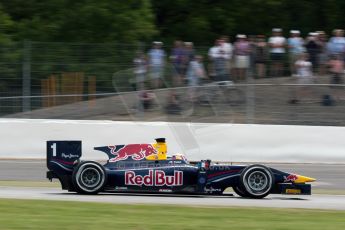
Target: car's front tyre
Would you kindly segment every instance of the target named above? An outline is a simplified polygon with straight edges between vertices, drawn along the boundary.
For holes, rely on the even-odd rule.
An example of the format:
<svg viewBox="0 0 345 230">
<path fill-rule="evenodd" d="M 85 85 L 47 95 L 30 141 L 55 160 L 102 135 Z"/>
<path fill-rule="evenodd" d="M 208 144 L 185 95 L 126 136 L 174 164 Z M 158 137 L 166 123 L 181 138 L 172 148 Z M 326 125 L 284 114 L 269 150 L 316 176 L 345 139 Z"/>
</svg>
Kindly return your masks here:
<svg viewBox="0 0 345 230">
<path fill-rule="evenodd" d="M 251 165 L 244 169 L 240 177 L 240 182 L 239 191 L 243 194 L 240 194 L 241 196 L 246 197 L 253 198 L 257 198 L 257 199 L 266 197 L 270 192 L 271 191 L 274 184 L 274 178 L 273 174 L 269 168 L 265 166 L 261 165 Z"/>
<path fill-rule="evenodd" d="M 104 167 L 100 164 L 96 162 L 92 161 L 86 161 L 78 164 L 74 169 L 72 176 L 72 181 L 75 188 L 78 193 L 87 194 L 96 194 L 101 191 L 102 191 L 106 182 L 106 173 Z"/>
<path fill-rule="evenodd" d="M 247 197 L 247 194 L 244 192 L 242 190 L 239 186 L 236 186 L 232 187 L 233 191 L 239 196 L 243 197 Z"/>
</svg>

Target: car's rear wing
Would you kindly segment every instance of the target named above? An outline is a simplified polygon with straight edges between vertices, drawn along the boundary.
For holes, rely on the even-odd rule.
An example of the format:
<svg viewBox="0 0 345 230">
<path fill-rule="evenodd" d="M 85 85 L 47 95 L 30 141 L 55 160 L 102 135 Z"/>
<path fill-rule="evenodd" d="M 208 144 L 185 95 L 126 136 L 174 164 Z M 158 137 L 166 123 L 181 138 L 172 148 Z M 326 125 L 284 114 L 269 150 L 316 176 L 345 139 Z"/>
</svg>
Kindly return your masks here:
<svg viewBox="0 0 345 230">
<path fill-rule="evenodd" d="M 82 152 L 81 141 L 47 141 L 47 152 L 46 150 L 47 156 L 47 166 L 49 170 L 58 173 L 66 174 L 66 172 L 72 172 L 74 164 L 78 163 L 81 156 L 82 156 Z"/>
</svg>

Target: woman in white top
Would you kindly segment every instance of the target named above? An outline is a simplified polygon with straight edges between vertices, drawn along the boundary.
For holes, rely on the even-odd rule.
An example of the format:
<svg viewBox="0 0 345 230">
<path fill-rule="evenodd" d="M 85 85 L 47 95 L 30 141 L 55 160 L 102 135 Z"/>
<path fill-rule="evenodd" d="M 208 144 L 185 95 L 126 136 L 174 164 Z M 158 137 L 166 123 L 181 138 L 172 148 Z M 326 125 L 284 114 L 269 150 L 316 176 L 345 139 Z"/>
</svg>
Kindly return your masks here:
<svg viewBox="0 0 345 230">
<path fill-rule="evenodd" d="M 297 83 L 302 86 L 295 86 L 297 87 L 296 92 L 297 99 L 294 99 L 295 103 L 300 101 L 303 97 L 305 100 L 306 96 L 307 96 L 311 94 L 310 89 L 311 88 L 307 86 L 310 84 L 313 84 L 312 64 L 308 59 L 308 54 L 304 53 L 302 53 L 299 57 L 297 61 L 295 63 L 297 73 L 296 78 L 297 76 Z"/>
<path fill-rule="evenodd" d="M 311 84 L 313 83 L 312 64 L 309 60 L 308 62 L 308 55 L 304 53 L 302 54 L 301 54 L 297 61 L 295 63 L 296 68 L 297 72 L 298 84 Z"/>
</svg>

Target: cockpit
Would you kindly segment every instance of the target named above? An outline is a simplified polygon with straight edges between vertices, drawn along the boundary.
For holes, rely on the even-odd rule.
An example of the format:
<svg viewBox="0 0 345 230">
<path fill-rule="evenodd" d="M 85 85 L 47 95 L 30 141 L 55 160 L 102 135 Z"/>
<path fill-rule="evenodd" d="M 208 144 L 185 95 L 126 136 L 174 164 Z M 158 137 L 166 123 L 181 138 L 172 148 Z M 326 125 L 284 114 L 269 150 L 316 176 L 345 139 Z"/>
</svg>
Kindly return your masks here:
<svg viewBox="0 0 345 230">
<path fill-rule="evenodd" d="M 188 162 L 188 161 L 185 155 L 180 153 L 177 153 L 171 156 L 172 161 L 173 160 L 179 160 L 183 161 Z"/>
</svg>

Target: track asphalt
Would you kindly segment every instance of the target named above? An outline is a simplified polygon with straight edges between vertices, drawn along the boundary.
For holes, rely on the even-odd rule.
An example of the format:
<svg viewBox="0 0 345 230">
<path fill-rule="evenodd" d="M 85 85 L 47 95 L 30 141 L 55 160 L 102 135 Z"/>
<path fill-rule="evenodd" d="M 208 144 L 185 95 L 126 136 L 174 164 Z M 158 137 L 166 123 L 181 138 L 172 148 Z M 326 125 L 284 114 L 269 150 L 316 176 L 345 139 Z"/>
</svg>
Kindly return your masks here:
<svg viewBox="0 0 345 230">
<path fill-rule="evenodd" d="M 261 200 L 247 199 L 229 195 L 221 196 L 195 196 L 173 195 L 163 194 L 159 195 L 145 194 L 124 194 L 118 193 L 114 194 L 108 193 L 104 193 L 97 195 L 78 195 L 74 193 L 68 193 L 58 188 L 36 188 L 14 187 L 0 186 L 0 198 L 31 199 L 54 200 L 76 201 L 99 202 L 130 204 L 160 204 L 202 206 L 234 206 L 257 207 L 294 208 L 321 209 L 345 210 L 345 195 L 323 195 L 301 196 L 291 195 L 287 196 L 279 195 L 271 195 L 266 198 Z M 316 178 L 317 182 L 313 183 L 313 188 L 332 190 L 345 190 L 345 165 L 313 164 L 265 164 L 281 170 L 295 173 Z M 45 176 L 46 168 L 44 160 L 0 160 L 0 180 L 37 181 L 46 181 Z"/>
</svg>

